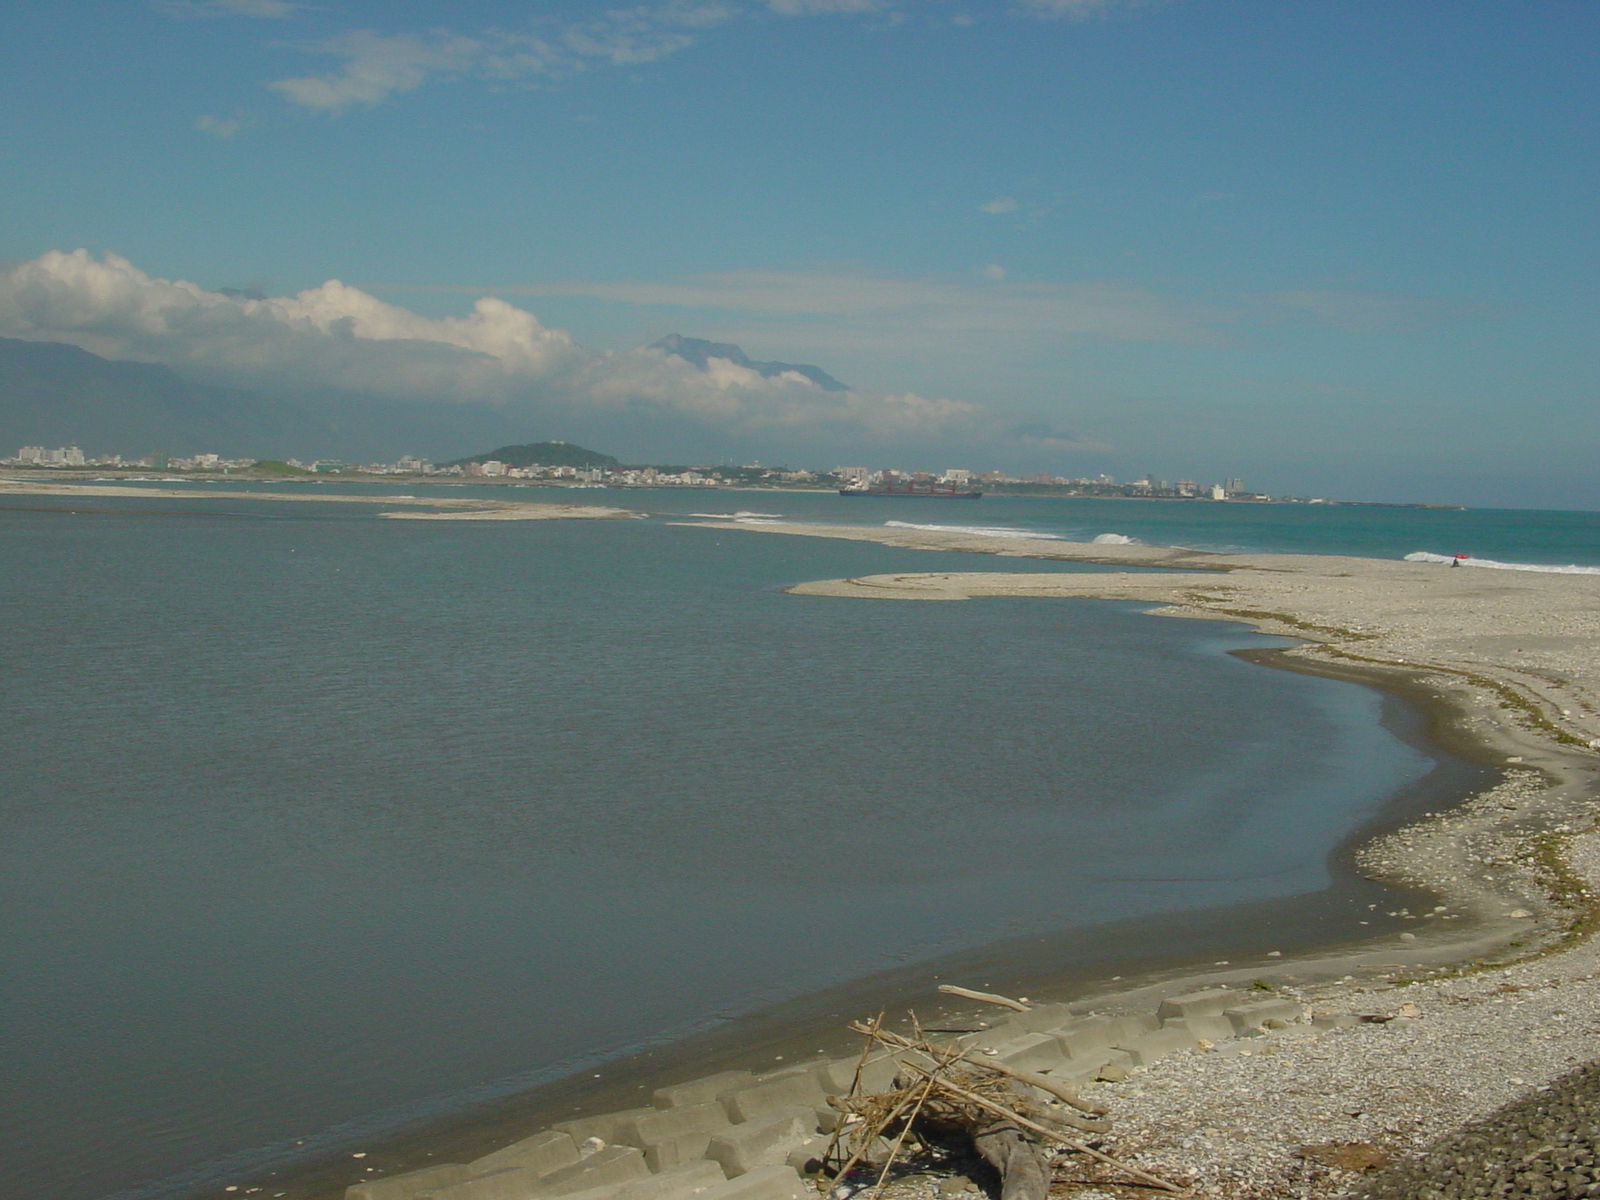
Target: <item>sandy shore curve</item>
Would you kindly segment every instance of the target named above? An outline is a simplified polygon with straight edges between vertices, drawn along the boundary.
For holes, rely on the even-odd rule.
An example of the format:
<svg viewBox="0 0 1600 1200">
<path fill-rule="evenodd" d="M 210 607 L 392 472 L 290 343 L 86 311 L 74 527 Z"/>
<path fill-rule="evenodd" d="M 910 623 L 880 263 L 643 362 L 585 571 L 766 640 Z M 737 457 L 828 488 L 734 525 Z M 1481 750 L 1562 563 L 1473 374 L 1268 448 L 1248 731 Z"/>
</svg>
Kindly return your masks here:
<svg viewBox="0 0 1600 1200">
<path fill-rule="evenodd" d="M 1340 556 L 1209 554 L 1170 548 L 985 537 L 944 531 L 750 524 L 748 532 L 869 540 L 909 548 L 1168 570 L 1053 573 L 998 571 L 900 573 L 802 583 L 785 590 L 796 596 L 836 599 L 966 601 L 994 597 L 1115 599 L 1150 603 L 1153 616 L 1238 621 L 1296 641 L 1294 648 L 1253 656 L 1274 665 L 1343 677 L 1402 681 L 1428 699 L 1454 739 L 1505 770 L 1498 786 L 1361 847 L 1357 860 L 1370 877 L 1418 890 L 1439 902 L 1412 915 L 1414 929 L 1242 971 L 1220 970 L 1189 976 L 1184 986 L 1273 986 L 1305 1000 L 1314 1011 L 1355 1021 L 1351 1027 L 1240 1053 L 1174 1055 L 1124 1081 L 1095 1085 L 1118 1119 L 1111 1145 L 1146 1169 L 1190 1182 L 1197 1198 L 1341 1197 L 1360 1187 L 1364 1172 L 1398 1161 L 1427 1164 L 1427 1148 L 1454 1129 L 1540 1090 L 1600 1054 L 1600 951 L 1593 938 L 1600 892 L 1600 835 L 1594 827 L 1600 780 L 1600 575 L 1494 570 Z M 1165 982 L 1083 999 L 1084 1004 L 1136 1004 L 1174 986 Z M 1122 1195 L 1085 1176 L 1069 1193 L 1086 1199 Z M 931 1199 L 934 1189 L 910 1182 L 898 1200 Z"/>
</svg>

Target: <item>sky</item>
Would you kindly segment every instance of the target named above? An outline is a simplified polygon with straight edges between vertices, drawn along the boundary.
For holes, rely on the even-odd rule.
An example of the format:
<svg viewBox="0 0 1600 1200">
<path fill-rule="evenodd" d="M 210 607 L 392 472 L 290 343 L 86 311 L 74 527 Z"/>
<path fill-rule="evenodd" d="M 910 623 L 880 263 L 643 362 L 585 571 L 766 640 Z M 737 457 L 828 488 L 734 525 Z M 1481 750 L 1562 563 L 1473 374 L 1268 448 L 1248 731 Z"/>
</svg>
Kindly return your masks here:
<svg viewBox="0 0 1600 1200">
<path fill-rule="evenodd" d="M 682 0 L 640 5 L 400 0 L 64 0 L 48 5 L 7 2 L 0 64 L 0 336 L 59 341 L 285 397 L 335 392 L 444 405 L 489 405 L 526 416 L 544 437 L 584 440 L 634 462 L 728 457 L 822 468 L 844 463 L 1243 481 L 1269 492 L 1365 500 L 1600 509 L 1600 371 L 1596 368 L 1600 190 L 1600 6 L 1589 0 Z M 716 362 L 703 371 L 647 346 L 669 332 L 737 343 L 754 359 L 816 364 L 852 387 L 842 394 Z"/>
</svg>

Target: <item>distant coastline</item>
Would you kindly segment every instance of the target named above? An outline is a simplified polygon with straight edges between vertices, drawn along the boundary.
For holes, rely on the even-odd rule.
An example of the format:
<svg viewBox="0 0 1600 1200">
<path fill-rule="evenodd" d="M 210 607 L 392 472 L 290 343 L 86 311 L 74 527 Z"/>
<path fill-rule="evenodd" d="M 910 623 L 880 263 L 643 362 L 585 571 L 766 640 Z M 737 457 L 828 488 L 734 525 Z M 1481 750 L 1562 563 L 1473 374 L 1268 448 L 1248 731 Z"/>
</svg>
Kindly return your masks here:
<svg viewBox="0 0 1600 1200">
<path fill-rule="evenodd" d="M 55 483 L 134 482 L 320 484 L 345 483 L 443 487 L 482 486 L 621 491 L 646 490 L 663 486 L 657 483 L 608 481 L 604 483 L 485 475 L 467 477 L 349 471 L 292 474 L 244 469 L 223 471 L 183 470 L 175 475 L 171 469 L 31 466 L 10 465 L 0 469 L 0 481 Z M 1079 487 L 1021 483 L 984 483 L 985 493 L 1008 498 L 1037 498 L 1146 501 L 1198 505 L 1268 505 L 1369 508 L 1436 511 L 1468 511 L 1461 505 L 1287 497 L 1252 494 L 1216 498 L 1198 495 L 1148 494 L 1117 487 L 1089 491 Z M 706 482 L 685 491 L 752 491 L 832 495 L 837 489 L 834 482 L 725 482 Z"/>
</svg>

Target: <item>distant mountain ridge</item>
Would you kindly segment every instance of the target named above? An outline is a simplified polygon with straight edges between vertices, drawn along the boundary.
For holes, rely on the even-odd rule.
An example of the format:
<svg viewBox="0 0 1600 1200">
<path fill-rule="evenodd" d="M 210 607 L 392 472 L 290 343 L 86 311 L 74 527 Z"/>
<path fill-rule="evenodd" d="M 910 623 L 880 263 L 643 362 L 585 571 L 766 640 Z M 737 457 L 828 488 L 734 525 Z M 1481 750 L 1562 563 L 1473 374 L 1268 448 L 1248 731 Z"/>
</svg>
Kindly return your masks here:
<svg viewBox="0 0 1600 1200">
<path fill-rule="evenodd" d="M 66 343 L 0 338 L 0 458 L 30 444 L 51 447 L 78 445 L 89 455 L 120 454 L 131 459 L 148 454 L 184 455 L 213 452 L 230 458 L 388 460 L 416 452 L 431 458 L 460 454 L 475 445 L 510 443 L 533 435 L 532 420 L 490 406 L 391 400 L 325 389 L 298 391 L 293 402 L 268 393 L 196 381 L 160 365 L 108 359 Z"/>
<path fill-rule="evenodd" d="M 847 392 L 850 388 L 814 365 L 751 360 L 737 344 L 712 342 L 704 339 L 683 337 L 677 334 L 669 334 L 650 347 L 671 353 L 704 370 L 710 358 L 719 358 L 754 371 L 767 378 L 774 378 L 786 373 L 797 374 L 809 380 L 824 390 L 835 392 Z"/>
<path fill-rule="evenodd" d="M 324 386 L 283 384 L 258 390 L 234 387 L 227 376 L 148 363 L 106 358 L 69 343 L 0 338 L 0 458 L 27 446 L 78 446 L 91 457 L 118 454 L 130 459 L 151 455 L 218 453 L 227 458 L 388 461 L 413 453 L 441 462 L 489 444 L 498 449 L 458 461 L 538 462 L 546 466 L 609 467 L 619 460 L 572 443 L 530 440 L 552 425 L 552 415 L 535 407 L 390 398 Z M 560 426 L 589 441 L 647 444 L 673 461 L 701 461 L 743 452 L 719 445 L 713 432 L 676 414 L 652 414 L 647 408 L 608 413 L 592 409 L 563 412 Z M 671 335 L 654 346 L 702 370 L 716 357 L 772 379 L 791 372 L 828 392 L 847 392 L 849 387 L 813 365 L 751 360 L 737 345 Z"/>
<path fill-rule="evenodd" d="M 23 445 L 63 446 L 75 443 L 91 454 L 116 453 L 132 456 L 153 453 L 189 454 L 213 452 L 232 457 L 280 458 L 315 453 L 339 440 L 335 428 L 326 421 L 282 400 L 252 392 L 192 382 L 159 365 L 106 359 L 69 344 L 0 338 L 0 454 L 12 454 Z"/>
</svg>

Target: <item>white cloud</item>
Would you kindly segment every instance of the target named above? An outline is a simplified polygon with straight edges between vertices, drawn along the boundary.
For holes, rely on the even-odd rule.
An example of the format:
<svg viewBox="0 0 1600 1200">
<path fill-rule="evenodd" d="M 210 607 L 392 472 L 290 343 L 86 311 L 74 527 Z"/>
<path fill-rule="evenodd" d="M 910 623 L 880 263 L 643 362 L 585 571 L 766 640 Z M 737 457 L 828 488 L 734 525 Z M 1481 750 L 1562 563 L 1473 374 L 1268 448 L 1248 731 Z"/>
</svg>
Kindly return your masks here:
<svg viewBox="0 0 1600 1200">
<path fill-rule="evenodd" d="M 485 48 L 473 39 L 438 34 L 426 38 L 413 35 L 383 36 L 369 30 L 354 30 L 312 46 L 316 52 L 341 57 L 346 61 L 336 73 L 279 80 L 268 85 L 292 102 L 310 108 L 336 112 L 353 103 L 375 105 L 391 95 L 415 89 L 436 73 L 459 71 L 479 64 Z"/>
<path fill-rule="evenodd" d="M 867 336 L 900 345 L 974 334 L 992 339 L 1084 336 L 1106 340 L 1190 343 L 1212 340 L 1214 327 L 1237 319 L 1237 306 L 1164 297 L 1131 284 L 1106 282 L 1064 284 L 1006 280 L 984 270 L 975 278 L 910 278 L 860 272 L 824 271 L 735 271 L 664 282 L 565 282 L 496 290 L 524 295 L 579 295 L 631 304 L 763 314 L 778 318 L 847 325 Z"/>
<path fill-rule="evenodd" d="M 412 91 L 434 78 L 465 75 L 496 85 L 530 84 L 579 72 L 594 64 L 624 67 L 653 62 L 694 44 L 693 30 L 703 30 L 732 19 L 738 11 L 725 3 L 679 3 L 610 10 L 592 21 L 539 21 L 527 33 L 492 30 L 468 37 L 443 30 L 386 35 L 370 30 L 351 30 L 308 46 L 311 52 L 344 60 L 336 71 L 272 81 L 269 86 L 295 105 L 337 113 L 352 104 L 375 105 L 394 95 Z"/>
<path fill-rule="evenodd" d="M 333 280 L 291 296 L 259 299 L 210 291 L 185 281 L 154 278 L 112 253 L 99 260 L 80 250 L 45 254 L 0 275 L 0 336 L 67 342 L 110 358 L 160 363 L 208 379 L 269 391 L 339 390 L 391 399 L 490 404 L 521 413 L 612 414 L 647 411 L 696 422 L 722 433 L 746 435 L 775 430 L 886 438 L 931 435 L 979 425 L 985 411 L 970 402 L 912 395 L 825 392 L 804 378 L 769 377 L 720 359 L 703 371 L 673 354 L 647 349 L 605 354 L 579 347 L 565 331 L 547 328 L 531 313 L 494 297 L 479 297 L 466 317 L 426 317 L 380 300 L 361 290 Z"/>
<path fill-rule="evenodd" d="M 354 104 L 373 106 L 439 78 L 466 77 L 496 86 L 535 86 L 598 66 L 629 67 L 656 61 L 694 46 L 700 32 L 737 19 L 746 8 L 723 0 L 670 0 L 661 4 L 609 9 L 589 19 L 535 17 L 525 30 L 487 29 L 465 35 L 444 29 L 386 34 L 369 29 L 352 30 L 300 47 L 305 51 L 342 60 L 335 70 L 280 79 L 267 84 L 292 104 L 334 114 Z M 287 16 L 308 5 L 281 0 L 151 0 L 160 10 L 183 16 Z M 890 0 L 760 0 L 767 12 L 787 17 L 883 13 L 892 24 L 901 20 Z M 1082 19 L 1141 4 L 1147 0 L 1020 0 L 1022 13 L 1032 16 Z M 981 207 L 992 214 L 1016 211 L 1017 202 L 1001 197 Z M 954 24 L 971 24 L 971 16 L 958 13 L 949 18 Z"/>
<path fill-rule="evenodd" d="M 781 15 L 809 15 L 835 13 L 874 13 L 882 11 L 885 6 L 882 0 L 766 0 L 768 9 Z"/>
<path fill-rule="evenodd" d="M 1104 14 L 1109 6 L 1109 0 L 1020 0 L 1021 11 L 1030 15 L 1048 18 L 1064 18 L 1080 20 Z"/>
<path fill-rule="evenodd" d="M 1019 206 L 1017 201 L 1010 197 L 1001 197 L 989 201 L 979 206 L 980 210 L 987 213 L 998 215 L 1016 211 Z"/>
<path fill-rule="evenodd" d="M 233 138 L 243 127 L 242 121 L 236 118 L 220 118 L 209 115 L 201 115 L 195 119 L 193 126 L 196 130 L 210 134 L 224 140 Z"/>
<path fill-rule="evenodd" d="M 189 18 L 226 17 L 231 16 L 268 19 L 285 19 L 310 6 L 291 0 L 152 0 L 152 7 L 168 15 Z"/>
</svg>

